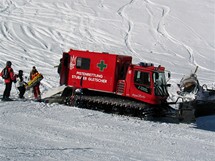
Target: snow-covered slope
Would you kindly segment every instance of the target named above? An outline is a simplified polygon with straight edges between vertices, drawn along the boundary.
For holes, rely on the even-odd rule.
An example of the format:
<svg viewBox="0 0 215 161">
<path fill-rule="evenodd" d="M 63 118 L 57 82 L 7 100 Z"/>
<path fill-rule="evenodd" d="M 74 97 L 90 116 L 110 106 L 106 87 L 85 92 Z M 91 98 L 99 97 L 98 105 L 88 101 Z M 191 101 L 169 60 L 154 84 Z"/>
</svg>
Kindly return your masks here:
<svg viewBox="0 0 215 161">
<path fill-rule="evenodd" d="M 55 66 L 58 64 L 63 52 L 71 48 L 76 49 L 131 55 L 135 64 L 141 61 L 151 62 L 157 65 L 161 64 L 173 73 L 170 82 L 173 86 L 170 92 L 173 97 L 177 89 L 174 84 L 178 83 L 183 76 L 189 74 L 198 64 L 199 68 L 197 74 L 201 85 L 205 83 L 214 87 L 215 79 L 215 5 L 214 0 L 132 0 L 31 0 L 0 0 L 0 71 L 4 67 L 7 60 L 12 61 L 15 72 L 22 69 L 27 77 L 34 64 L 44 76 L 41 87 L 42 91 L 58 86 L 59 78 Z M 205 160 L 214 160 L 215 138 L 214 116 L 201 118 L 193 125 L 143 121 L 133 118 L 108 115 L 103 113 L 54 104 L 50 105 L 41 103 L 13 101 L 15 102 L 0 102 L 0 160 L 120 160 Z M 12 98 L 18 97 L 14 86 L 11 93 Z M 4 89 L 3 80 L 0 78 L 0 94 Z"/>
<path fill-rule="evenodd" d="M 122 116 L 106 114 L 96 111 L 85 110 L 72 107 L 31 102 L 19 102 L 13 103 L 10 102 L 6 103 L 0 103 L 0 161 L 12 160 L 27 161 L 31 160 L 36 161 L 66 161 L 70 160 L 85 161 L 146 161 L 174 161 L 198 161 L 210 161 L 214 160 L 214 142 L 215 136 L 214 117 L 209 117 L 198 120 L 198 124 L 174 124 L 163 122 L 151 122 Z"/>
</svg>

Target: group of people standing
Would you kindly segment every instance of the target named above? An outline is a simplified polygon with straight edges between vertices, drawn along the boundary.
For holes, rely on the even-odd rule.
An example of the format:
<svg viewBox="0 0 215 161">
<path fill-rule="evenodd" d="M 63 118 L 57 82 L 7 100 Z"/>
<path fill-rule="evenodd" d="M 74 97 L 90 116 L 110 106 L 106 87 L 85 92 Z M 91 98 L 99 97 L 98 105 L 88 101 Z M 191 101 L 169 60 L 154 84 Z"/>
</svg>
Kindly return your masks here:
<svg viewBox="0 0 215 161">
<path fill-rule="evenodd" d="M 3 93 L 3 97 L 2 100 L 4 101 L 8 101 L 12 100 L 8 97 L 10 97 L 10 93 L 12 88 L 12 83 L 14 82 L 19 92 L 19 98 L 24 98 L 25 90 L 26 92 L 26 87 L 27 83 L 24 81 L 23 74 L 23 70 L 19 70 L 18 73 L 19 74 L 15 74 L 13 70 L 11 61 L 7 61 L 6 63 L 6 67 L 1 71 L 0 76 L 4 79 L 5 85 L 5 89 Z M 35 99 L 40 99 L 40 90 L 39 85 L 40 87 L 40 82 L 39 82 L 33 87 L 33 91 Z M 30 80 L 33 80 L 38 73 L 38 72 L 35 66 L 34 65 L 30 73 Z"/>
</svg>

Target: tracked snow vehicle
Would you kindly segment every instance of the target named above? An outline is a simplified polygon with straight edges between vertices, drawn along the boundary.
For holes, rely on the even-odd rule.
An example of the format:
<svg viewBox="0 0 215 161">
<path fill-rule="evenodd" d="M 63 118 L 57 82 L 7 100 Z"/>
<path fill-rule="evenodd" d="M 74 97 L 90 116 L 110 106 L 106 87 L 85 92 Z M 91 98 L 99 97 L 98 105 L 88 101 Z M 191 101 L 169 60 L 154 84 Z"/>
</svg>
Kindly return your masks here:
<svg viewBox="0 0 215 161">
<path fill-rule="evenodd" d="M 167 102 L 168 93 L 167 88 L 169 85 L 166 80 L 165 68 L 160 65 L 156 67 L 151 63 L 141 62 L 138 64 L 132 64 L 132 57 L 130 56 L 105 53 L 75 50 L 71 50 L 68 52 L 63 53 L 61 70 L 60 75 L 60 84 L 66 86 L 59 100 L 64 103 L 71 105 L 75 105 L 80 107 L 101 109 L 107 111 L 115 111 L 123 114 L 128 113 L 134 115 L 144 116 L 147 115 L 165 115 L 167 111 L 171 108 Z M 170 73 L 168 73 L 169 77 Z M 49 100 L 51 102 L 50 97 Z"/>
<path fill-rule="evenodd" d="M 85 51 L 71 50 L 67 53 L 63 53 L 63 63 L 61 72 L 60 77 L 60 83 L 72 87 L 76 88 L 87 89 L 94 92 L 97 91 L 97 92 L 116 95 L 134 99 L 143 102 L 154 105 L 160 105 L 165 103 L 168 96 L 166 79 L 164 72 L 165 68 L 161 66 L 156 67 L 151 63 L 144 63 L 142 62 L 137 65 L 132 64 L 132 57 L 120 55 L 104 53 L 93 52 Z"/>
</svg>

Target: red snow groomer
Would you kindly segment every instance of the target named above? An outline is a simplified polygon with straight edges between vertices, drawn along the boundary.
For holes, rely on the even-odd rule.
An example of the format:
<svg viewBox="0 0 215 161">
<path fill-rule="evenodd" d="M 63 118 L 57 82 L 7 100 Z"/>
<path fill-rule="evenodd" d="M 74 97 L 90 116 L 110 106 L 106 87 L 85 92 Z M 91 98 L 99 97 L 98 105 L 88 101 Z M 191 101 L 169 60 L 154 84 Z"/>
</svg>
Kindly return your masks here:
<svg viewBox="0 0 215 161">
<path fill-rule="evenodd" d="M 108 111 L 115 110 L 123 113 L 127 112 L 135 114 L 141 114 L 152 113 L 156 108 L 156 113 L 160 109 L 164 109 L 168 106 L 166 101 L 168 96 L 167 85 L 165 74 L 165 68 L 160 65 L 156 67 L 151 63 L 146 63 L 142 62 L 138 64 L 132 64 L 132 57 L 123 55 L 95 52 L 75 50 L 71 50 L 67 53 L 63 53 L 62 63 L 62 67 L 60 75 L 60 83 L 67 86 L 62 95 L 66 98 L 66 103 L 70 104 L 74 104 L 78 106 L 83 106 L 87 108 L 102 108 Z"/>
</svg>

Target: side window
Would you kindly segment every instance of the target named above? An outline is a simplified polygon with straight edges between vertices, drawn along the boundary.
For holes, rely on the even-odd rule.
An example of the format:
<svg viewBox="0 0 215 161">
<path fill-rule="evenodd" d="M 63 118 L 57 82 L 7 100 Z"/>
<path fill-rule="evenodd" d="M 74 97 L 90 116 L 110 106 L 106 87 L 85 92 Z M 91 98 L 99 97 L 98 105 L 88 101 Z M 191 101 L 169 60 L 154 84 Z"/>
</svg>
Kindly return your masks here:
<svg viewBox="0 0 215 161">
<path fill-rule="evenodd" d="M 89 70 L 90 68 L 90 59 L 86 58 L 84 58 L 78 57 L 76 60 L 76 68 L 81 69 Z"/>
<path fill-rule="evenodd" d="M 150 73 L 138 71 L 135 71 L 134 80 L 134 84 L 137 89 L 143 92 L 147 93 L 151 93 L 150 84 Z"/>
<path fill-rule="evenodd" d="M 146 72 L 136 71 L 135 70 L 134 83 L 146 85 L 150 85 L 150 74 Z"/>
</svg>

